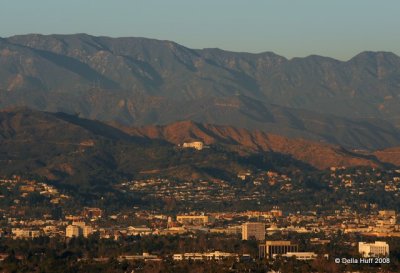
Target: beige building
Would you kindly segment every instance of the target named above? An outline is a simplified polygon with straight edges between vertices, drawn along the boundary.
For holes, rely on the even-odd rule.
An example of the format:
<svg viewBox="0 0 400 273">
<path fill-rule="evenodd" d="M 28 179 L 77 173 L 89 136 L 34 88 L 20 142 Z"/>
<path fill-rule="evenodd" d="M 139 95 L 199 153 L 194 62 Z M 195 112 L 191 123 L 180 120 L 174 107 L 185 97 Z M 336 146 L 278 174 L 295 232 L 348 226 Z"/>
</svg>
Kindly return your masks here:
<svg viewBox="0 0 400 273">
<path fill-rule="evenodd" d="M 253 238 L 253 236 L 256 240 L 261 241 L 265 240 L 265 225 L 264 223 L 256 222 L 247 222 L 242 225 L 242 240 L 248 240 Z"/>
<path fill-rule="evenodd" d="M 283 215 L 283 214 L 282 210 L 278 209 L 273 209 L 270 211 L 273 216 L 276 217 L 282 217 Z"/>
<path fill-rule="evenodd" d="M 78 236 L 82 235 L 82 230 L 79 226 L 73 225 L 68 225 L 66 228 L 66 236 L 67 238 L 78 237 Z"/>
<path fill-rule="evenodd" d="M 68 225 L 66 228 L 66 237 L 69 238 L 75 237 L 82 236 L 86 238 L 90 236 L 93 232 L 93 228 L 91 226 L 87 226 L 84 222 L 73 222 L 72 225 Z"/>
<path fill-rule="evenodd" d="M 288 257 L 286 258 L 294 257 L 298 260 L 313 260 L 317 258 L 318 256 L 319 255 L 313 252 L 287 252 L 286 254 L 282 254 L 282 257 Z M 329 256 L 328 254 L 324 254 L 323 257 L 327 259 L 329 258 Z M 279 255 L 278 254 L 274 254 L 274 259 L 276 255 Z"/>
<path fill-rule="evenodd" d="M 214 218 L 212 216 L 202 215 L 178 215 L 176 218 L 177 222 L 178 222 L 185 225 L 205 225 L 209 223 L 213 223 L 214 222 Z"/>
<path fill-rule="evenodd" d="M 389 255 L 389 246 L 386 242 L 380 241 L 375 241 L 375 243 L 371 243 L 359 242 L 358 246 L 359 250 L 359 253 L 364 257 L 385 257 Z"/>
<path fill-rule="evenodd" d="M 150 254 L 150 253 L 145 252 L 141 255 L 122 255 L 118 257 L 118 261 L 122 262 L 122 261 L 126 260 L 127 261 L 133 261 L 137 260 L 150 261 L 161 261 L 161 260 L 158 256 Z"/>
<path fill-rule="evenodd" d="M 90 226 L 84 226 L 82 230 L 82 233 L 85 238 L 89 237 L 93 232 L 93 228 Z"/>
<path fill-rule="evenodd" d="M 242 228 L 240 225 L 238 226 L 231 226 L 225 227 L 211 228 L 210 231 L 212 233 L 229 234 L 241 234 Z"/>
<path fill-rule="evenodd" d="M 21 228 L 12 228 L 12 234 L 14 239 L 20 238 L 25 239 L 30 239 L 40 237 L 42 234 L 42 232 L 38 230 L 34 230 Z"/>
<path fill-rule="evenodd" d="M 149 228 L 145 226 L 141 226 L 137 227 L 130 226 L 129 228 L 128 226 L 127 234 L 130 235 L 148 235 L 152 233 L 152 229 Z"/>
<path fill-rule="evenodd" d="M 263 244 L 259 245 L 259 257 L 262 258 L 273 258 L 275 254 L 276 255 L 281 255 L 289 253 L 298 252 L 298 245 L 296 244 L 292 244 L 291 241 L 267 241 Z"/>
<path fill-rule="evenodd" d="M 394 210 L 383 210 L 379 211 L 379 216 L 387 218 L 392 217 L 396 217 L 396 211 Z"/>
<path fill-rule="evenodd" d="M 204 147 L 204 143 L 200 141 L 195 141 L 193 142 L 187 142 L 183 143 L 182 147 L 185 148 L 193 148 L 197 150 L 202 150 Z"/>
<path fill-rule="evenodd" d="M 235 253 L 229 253 L 217 251 L 213 251 L 215 252 L 201 253 L 192 253 L 174 254 L 173 256 L 173 260 L 177 261 L 188 260 L 223 260 L 231 258 L 238 259 L 239 255 Z"/>
<path fill-rule="evenodd" d="M 86 225 L 87 224 L 83 221 L 73 221 L 72 224 L 73 226 L 77 226 L 81 228 L 82 230 Z"/>
</svg>

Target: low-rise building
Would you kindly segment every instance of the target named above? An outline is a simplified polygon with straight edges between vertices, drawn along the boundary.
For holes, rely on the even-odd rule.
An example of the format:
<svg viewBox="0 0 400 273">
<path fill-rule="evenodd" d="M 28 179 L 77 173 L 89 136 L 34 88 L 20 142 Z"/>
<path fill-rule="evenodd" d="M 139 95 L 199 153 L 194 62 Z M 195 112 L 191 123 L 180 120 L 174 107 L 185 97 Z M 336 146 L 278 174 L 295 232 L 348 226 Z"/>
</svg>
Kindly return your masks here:
<svg viewBox="0 0 400 273">
<path fill-rule="evenodd" d="M 242 228 L 239 224 L 239 226 L 231 226 L 225 227 L 213 228 L 208 231 L 212 233 L 229 234 L 241 234 L 242 230 Z"/>
<path fill-rule="evenodd" d="M 173 256 L 173 260 L 177 261 L 188 260 L 222 260 L 232 258 L 236 259 L 240 256 L 239 255 L 235 253 L 229 253 L 217 251 L 213 251 L 215 252 L 201 253 L 192 253 L 174 254 Z"/>
<path fill-rule="evenodd" d="M 394 210 L 382 210 L 380 211 L 379 212 L 379 216 L 384 217 L 396 217 L 396 211 Z"/>
<path fill-rule="evenodd" d="M 152 233 L 152 229 L 149 228 L 145 226 L 135 227 L 131 226 L 129 227 L 128 228 L 128 235 L 148 235 Z"/>
<path fill-rule="evenodd" d="M 161 261 L 161 260 L 158 256 L 150 254 L 150 253 L 145 252 L 141 255 L 122 255 L 118 257 L 118 261 L 120 261 L 120 262 L 125 260 L 130 261 L 140 260 L 145 261 Z"/>
<path fill-rule="evenodd" d="M 87 218 L 101 218 L 103 214 L 103 211 L 99 208 L 97 208 L 85 207 L 82 212 L 82 215 Z"/>
<path fill-rule="evenodd" d="M 273 258 L 275 254 L 276 255 L 281 255 L 286 254 L 289 252 L 298 252 L 298 245 L 294 244 L 290 241 L 267 241 L 263 244 L 259 245 L 259 258 Z"/>
<path fill-rule="evenodd" d="M 212 216 L 204 215 L 179 215 L 175 218 L 177 218 L 177 222 L 178 222 L 185 225 L 204 225 L 215 222 L 214 221 L 214 219 Z"/>
<path fill-rule="evenodd" d="M 386 242 L 380 241 L 376 241 L 373 243 L 359 242 L 358 246 L 359 252 L 363 257 L 381 257 L 388 256 L 389 254 L 389 246 Z"/>
<path fill-rule="evenodd" d="M 288 252 L 285 254 L 280 255 L 283 257 L 291 258 L 289 257 L 295 257 L 295 259 L 300 260 L 313 260 L 317 258 L 318 256 L 319 255 L 313 252 Z M 328 259 L 329 257 L 329 255 L 327 254 L 323 254 L 324 258 Z M 280 254 L 274 254 L 273 257 L 274 258 Z"/>
<path fill-rule="evenodd" d="M 14 239 L 20 238 L 21 239 L 30 239 L 40 237 L 42 234 L 43 233 L 39 230 L 35 230 L 23 228 L 13 228 L 12 230 L 12 234 Z"/>
</svg>

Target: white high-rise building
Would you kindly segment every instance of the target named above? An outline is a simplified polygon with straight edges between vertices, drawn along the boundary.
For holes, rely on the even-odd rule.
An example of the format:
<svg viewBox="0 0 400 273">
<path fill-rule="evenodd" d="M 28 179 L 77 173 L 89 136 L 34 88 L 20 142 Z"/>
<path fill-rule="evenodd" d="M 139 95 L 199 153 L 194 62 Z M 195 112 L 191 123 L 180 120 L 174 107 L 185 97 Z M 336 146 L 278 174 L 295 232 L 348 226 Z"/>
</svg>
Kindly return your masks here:
<svg viewBox="0 0 400 273">
<path fill-rule="evenodd" d="M 247 222 L 242 225 L 242 240 L 250 240 L 253 236 L 256 240 L 261 241 L 265 240 L 265 225 L 264 223 L 256 222 Z"/>
<path fill-rule="evenodd" d="M 386 242 L 380 241 L 375 241 L 375 243 L 371 243 L 359 242 L 358 246 L 359 250 L 359 253 L 364 257 L 373 257 L 388 256 L 389 254 L 389 246 Z"/>
</svg>

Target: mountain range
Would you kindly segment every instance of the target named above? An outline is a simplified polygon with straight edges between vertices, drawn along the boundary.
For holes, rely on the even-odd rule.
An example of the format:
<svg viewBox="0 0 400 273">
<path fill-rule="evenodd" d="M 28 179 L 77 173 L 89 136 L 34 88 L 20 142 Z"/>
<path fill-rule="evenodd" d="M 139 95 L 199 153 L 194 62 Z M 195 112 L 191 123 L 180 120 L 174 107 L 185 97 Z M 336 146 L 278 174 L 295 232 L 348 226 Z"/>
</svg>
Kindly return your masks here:
<svg viewBox="0 0 400 273">
<path fill-rule="evenodd" d="M 31 34 L 0 39 L 0 109 L 7 109 L 18 106 L 26 106 L 34 109 L 51 112 L 63 112 L 127 127 L 140 127 L 150 125 L 165 125 L 181 121 L 227 126 L 323 143 L 338 145 L 350 150 L 359 149 L 371 151 L 400 146 L 400 57 L 390 52 L 362 52 L 346 62 L 319 56 L 288 59 L 270 52 L 256 54 L 230 52 L 218 49 L 191 49 L 172 42 L 141 38 L 119 38 L 97 37 L 84 34 L 66 35 L 45 35 Z"/>
</svg>

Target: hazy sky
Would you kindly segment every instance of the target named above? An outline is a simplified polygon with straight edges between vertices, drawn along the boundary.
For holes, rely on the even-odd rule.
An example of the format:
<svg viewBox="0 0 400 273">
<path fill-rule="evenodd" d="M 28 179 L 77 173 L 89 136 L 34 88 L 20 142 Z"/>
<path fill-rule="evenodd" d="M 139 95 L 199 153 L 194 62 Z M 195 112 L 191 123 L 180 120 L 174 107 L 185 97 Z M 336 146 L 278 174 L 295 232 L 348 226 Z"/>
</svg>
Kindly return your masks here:
<svg viewBox="0 0 400 273">
<path fill-rule="evenodd" d="M 226 50 L 256 52 L 270 51 L 289 57 L 317 54 L 343 59 L 347 59 L 364 50 L 391 51 L 400 55 L 400 0 L 230 0 L 106 0 L 0 0 L 0 36 L 6 37 L 18 34 L 35 33 L 49 34 L 54 33 L 62 34 L 83 33 L 115 37 L 126 36 L 135 36 L 171 40 L 192 48 L 218 47 Z"/>
</svg>

